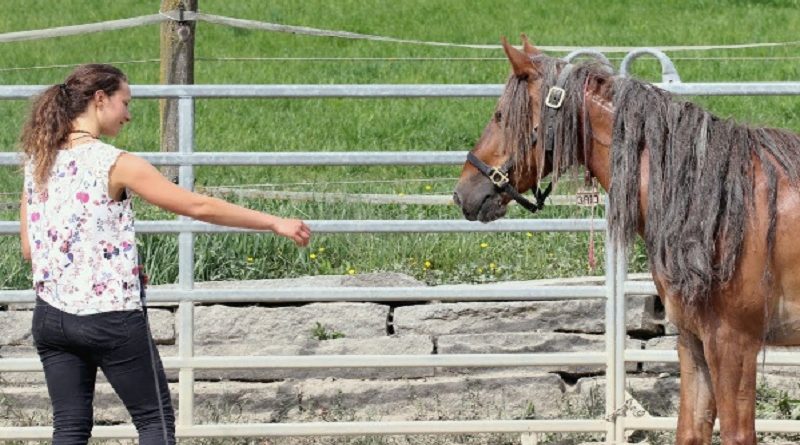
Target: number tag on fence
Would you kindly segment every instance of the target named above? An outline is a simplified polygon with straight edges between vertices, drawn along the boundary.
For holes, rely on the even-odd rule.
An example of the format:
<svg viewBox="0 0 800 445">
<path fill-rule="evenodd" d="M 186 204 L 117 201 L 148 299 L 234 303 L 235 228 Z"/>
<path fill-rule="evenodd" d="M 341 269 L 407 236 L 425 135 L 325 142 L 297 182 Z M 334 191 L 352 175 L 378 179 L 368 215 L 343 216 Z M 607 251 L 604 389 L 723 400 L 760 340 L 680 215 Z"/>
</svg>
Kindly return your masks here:
<svg viewBox="0 0 800 445">
<path fill-rule="evenodd" d="M 594 206 L 599 204 L 599 195 L 598 191 L 596 187 L 593 187 L 589 189 L 582 189 L 577 192 L 576 197 L 576 204 L 579 206 Z"/>
</svg>

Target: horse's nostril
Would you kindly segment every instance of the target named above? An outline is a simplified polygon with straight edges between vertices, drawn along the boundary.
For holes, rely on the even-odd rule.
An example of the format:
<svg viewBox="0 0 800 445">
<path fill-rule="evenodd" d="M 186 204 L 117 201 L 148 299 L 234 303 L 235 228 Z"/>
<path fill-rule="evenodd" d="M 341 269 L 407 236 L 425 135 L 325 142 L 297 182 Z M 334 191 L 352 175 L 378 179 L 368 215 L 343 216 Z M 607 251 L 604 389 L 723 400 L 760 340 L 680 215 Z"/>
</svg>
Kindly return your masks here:
<svg viewBox="0 0 800 445">
<path fill-rule="evenodd" d="M 461 204 L 459 197 L 457 192 L 454 192 L 453 195 L 453 201 L 456 205 L 460 206 Z"/>
</svg>

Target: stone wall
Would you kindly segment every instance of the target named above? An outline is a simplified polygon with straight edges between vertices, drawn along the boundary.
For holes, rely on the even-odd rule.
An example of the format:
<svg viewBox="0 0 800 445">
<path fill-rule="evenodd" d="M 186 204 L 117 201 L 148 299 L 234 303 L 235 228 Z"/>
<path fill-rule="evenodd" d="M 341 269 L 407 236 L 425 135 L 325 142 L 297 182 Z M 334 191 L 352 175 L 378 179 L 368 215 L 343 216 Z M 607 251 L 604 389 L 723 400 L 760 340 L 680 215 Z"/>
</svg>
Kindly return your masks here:
<svg viewBox="0 0 800 445">
<path fill-rule="evenodd" d="M 416 368 L 204 370 L 196 371 L 196 422 L 274 422 L 358 420 L 446 420 L 580 417 L 603 417 L 605 387 L 604 366 L 580 365 L 553 367 L 476 368 Z M 604 300 L 574 300 L 531 302 L 491 302 L 318 303 L 298 305 L 203 305 L 195 308 L 195 355 L 332 355 L 383 354 L 398 355 L 488 353 L 593 352 L 604 351 Z M 0 378 L 0 422 L 9 425 L 48 423 L 49 403 L 42 372 L 30 373 L 1 373 Z M 667 416 L 676 414 L 679 381 L 676 364 L 628 363 L 628 393 L 648 415 Z M 656 296 L 629 296 L 626 319 L 629 349 L 675 349 L 676 339 Z M 255 288 L 302 286 L 423 286 L 408 276 L 390 273 L 244 282 L 236 285 Z M 13 305 L 0 312 L 0 357 L 36 357 L 30 334 L 31 305 Z M 177 355 L 174 305 L 150 309 L 152 327 L 162 356 Z M 130 422 L 124 407 L 101 376 L 95 404 L 97 423 L 110 424 Z M 768 368 L 766 377 L 771 385 L 796 392 L 797 372 L 790 368 Z M 168 371 L 176 404 L 177 371 Z M 231 283 L 198 283 L 197 288 L 225 287 Z M 514 283 L 519 286 L 554 284 L 550 281 Z M 586 280 L 565 280 L 566 284 L 586 284 Z"/>
</svg>

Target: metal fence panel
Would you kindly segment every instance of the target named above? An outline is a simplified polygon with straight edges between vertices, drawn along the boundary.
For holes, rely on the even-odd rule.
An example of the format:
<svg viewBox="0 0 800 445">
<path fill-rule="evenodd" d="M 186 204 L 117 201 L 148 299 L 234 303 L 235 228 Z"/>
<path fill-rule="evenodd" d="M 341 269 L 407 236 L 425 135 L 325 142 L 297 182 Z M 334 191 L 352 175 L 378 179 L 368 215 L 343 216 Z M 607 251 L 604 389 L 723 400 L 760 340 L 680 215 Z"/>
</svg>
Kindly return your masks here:
<svg viewBox="0 0 800 445">
<path fill-rule="evenodd" d="M 141 221 L 136 224 L 139 233 L 177 233 L 180 240 L 178 289 L 150 291 L 150 301 L 179 301 L 178 322 L 181 327 L 178 357 L 164 357 L 165 367 L 179 369 L 180 411 L 177 430 L 178 437 L 351 435 L 376 434 L 439 434 L 493 432 L 605 432 L 607 442 L 619 442 L 630 429 L 675 430 L 675 418 L 626 418 L 621 409 L 624 403 L 625 361 L 677 361 L 675 351 L 625 350 L 625 294 L 655 294 L 654 283 L 625 282 L 625 254 L 606 240 L 606 286 L 549 287 L 517 289 L 499 287 L 490 290 L 464 287 L 412 288 L 364 288 L 342 289 L 318 288 L 252 290 L 226 289 L 236 301 L 256 302 L 365 301 L 400 301 L 412 297 L 417 300 L 434 299 L 446 301 L 559 299 L 564 298 L 606 298 L 606 352 L 496 355 L 279 357 L 195 357 L 192 344 L 194 303 L 222 301 L 219 289 L 208 291 L 194 288 L 192 274 L 194 233 L 247 232 L 179 218 L 171 221 Z M 276 424 L 194 425 L 193 420 L 194 369 L 331 367 L 394 366 L 530 366 L 576 364 L 607 364 L 606 419 L 495 421 L 409 422 L 363 422 Z M 180 185 L 191 189 L 194 165 L 406 165 L 463 164 L 466 152 L 389 152 L 193 153 L 194 98 L 385 98 L 498 97 L 504 85 L 480 85 L 133 85 L 132 94 L 140 98 L 179 98 L 180 134 L 180 153 L 139 153 L 155 164 L 179 165 Z M 319 233 L 411 233 L 553 231 L 606 231 L 605 220 L 505 220 L 484 224 L 461 221 L 380 221 L 310 221 L 311 229 Z M 660 88 L 682 95 L 800 95 L 800 82 L 696 83 L 682 83 L 674 70 L 666 69 Z M 51 434 L 50 427 L 0 427 L 0 439 L 47 439 Z M 0 86 L 0 99 L 26 99 L 40 92 L 45 86 Z M 0 359 L 0 371 L 32 371 L 42 369 L 36 358 L 24 359 Z M 94 438 L 134 438 L 133 426 L 96 426 Z M 799 432 L 800 422 L 758 420 L 759 431 Z M 0 302 L 33 302 L 33 291 L 0 291 Z M 769 364 L 800 365 L 800 355 L 788 353 L 767 353 Z M 19 233 L 19 223 L 0 220 L 0 236 Z M 17 165 L 21 159 L 17 153 L 1 153 L 0 165 Z"/>
</svg>

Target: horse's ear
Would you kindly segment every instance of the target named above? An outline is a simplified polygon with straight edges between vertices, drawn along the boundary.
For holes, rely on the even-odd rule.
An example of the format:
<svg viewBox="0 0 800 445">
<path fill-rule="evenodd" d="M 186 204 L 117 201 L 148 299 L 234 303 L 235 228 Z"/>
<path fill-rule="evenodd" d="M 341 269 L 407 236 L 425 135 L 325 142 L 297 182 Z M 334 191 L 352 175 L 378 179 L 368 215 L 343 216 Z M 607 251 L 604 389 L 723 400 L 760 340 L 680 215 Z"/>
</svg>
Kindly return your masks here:
<svg viewBox="0 0 800 445">
<path fill-rule="evenodd" d="M 510 45 L 505 37 L 501 38 L 503 48 L 512 66 L 514 74 L 519 77 L 525 77 L 534 74 L 536 70 L 529 56 L 523 52 Z"/>
<path fill-rule="evenodd" d="M 523 43 L 523 51 L 529 56 L 534 56 L 542 54 L 542 51 L 541 51 L 533 45 L 531 43 L 528 38 L 526 34 L 522 33 L 520 37 Z"/>
</svg>

